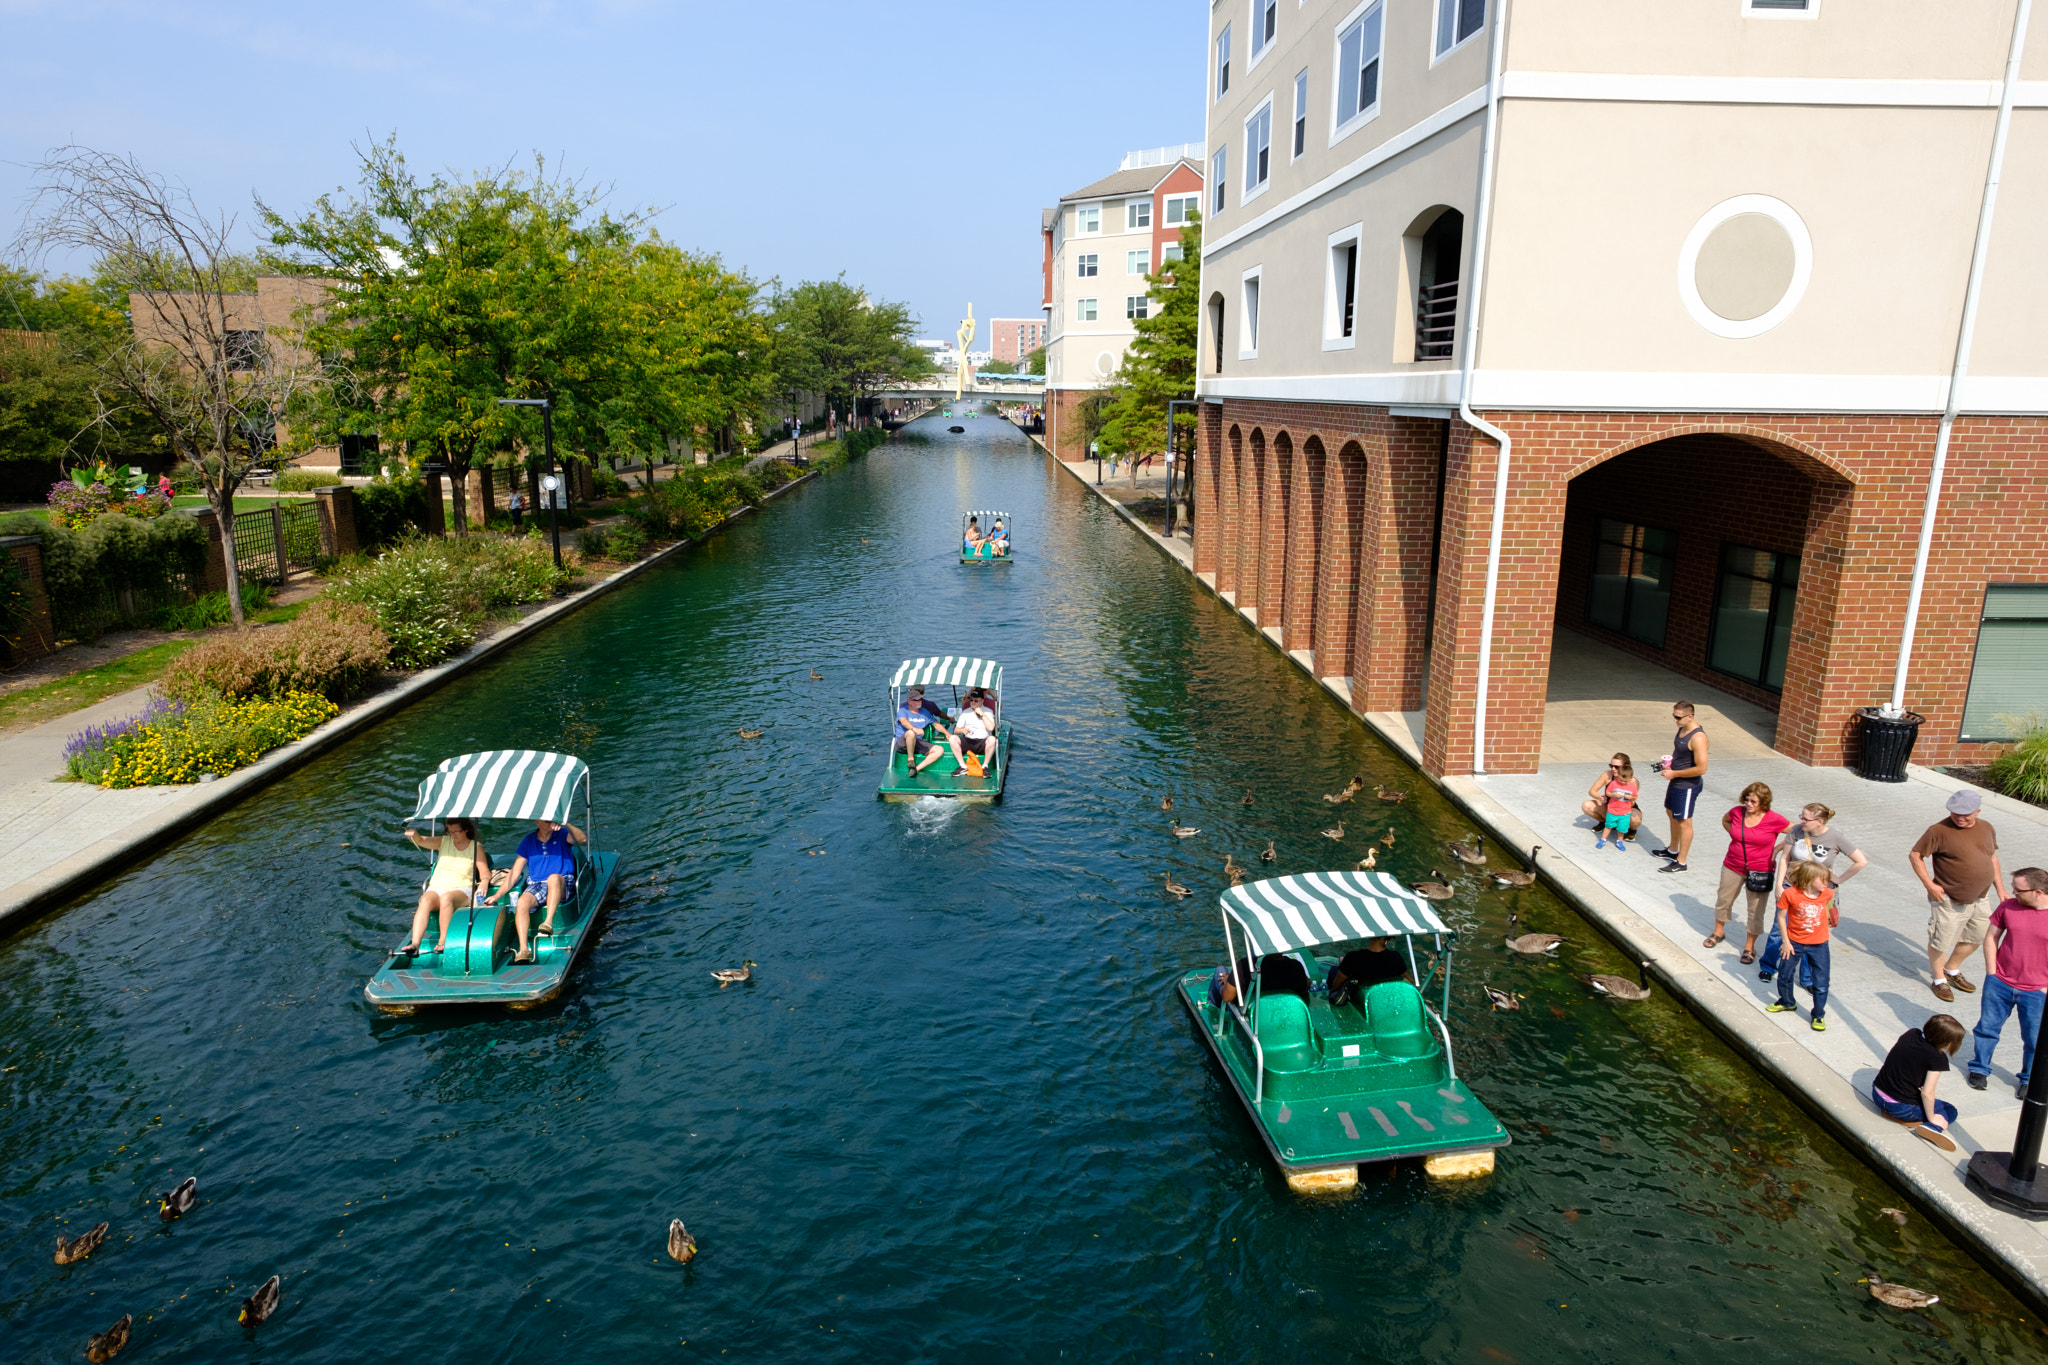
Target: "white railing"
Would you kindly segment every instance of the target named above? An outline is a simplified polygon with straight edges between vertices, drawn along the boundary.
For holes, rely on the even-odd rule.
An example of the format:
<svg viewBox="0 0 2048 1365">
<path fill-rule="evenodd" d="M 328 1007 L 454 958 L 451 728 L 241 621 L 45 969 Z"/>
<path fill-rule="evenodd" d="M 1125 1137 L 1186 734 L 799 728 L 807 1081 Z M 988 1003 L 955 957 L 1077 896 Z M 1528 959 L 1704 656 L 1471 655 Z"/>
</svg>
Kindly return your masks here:
<svg viewBox="0 0 2048 1365">
<path fill-rule="evenodd" d="M 1206 155 L 1206 143 L 1192 142 L 1127 153 L 1123 159 L 1120 170 L 1163 165 L 1183 159 L 1189 159 L 1200 163 Z"/>
</svg>

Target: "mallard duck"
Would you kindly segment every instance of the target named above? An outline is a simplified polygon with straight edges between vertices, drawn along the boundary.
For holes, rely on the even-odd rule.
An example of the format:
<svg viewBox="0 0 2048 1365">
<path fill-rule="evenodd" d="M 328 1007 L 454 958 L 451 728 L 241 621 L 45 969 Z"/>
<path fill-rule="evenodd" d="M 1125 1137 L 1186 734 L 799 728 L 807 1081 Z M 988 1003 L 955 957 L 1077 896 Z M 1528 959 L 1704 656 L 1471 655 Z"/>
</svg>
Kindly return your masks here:
<svg viewBox="0 0 2048 1365">
<path fill-rule="evenodd" d="M 261 1324 L 276 1311 L 281 1295 L 281 1276 L 273 1275 L 251 1295 L 244 1299 L 238 1321 L 245 1325 L 254 1327 Z"/>
<path fill-rule="evenodd" d="M 1866 1271 L 1866 1278 L 1860 1282 L 1867 1283 L 1871 1296 L 1893 1307 L 1911 1310 L 1925 1309 L 1941 1302 L 1938 1295 L 1883 1280 L 1876 1271 Z"/>
<path fill-rule="evenodd" d="M 1170 794 L 1162 797 L 1159 809 L 1163 812 L 1171 812 L 1175 809 L 1173 801 Z"/>
<path fill-rule="evenodd" d="M 166 1222 L 174 1220 L 190 1210 L 196 1201 L 196 1177 L 188 1177 L 171 1191 L 159 1196 L 160 1206 L 159 1210 L 160 1218 Z"/>
<path fill-rule="evenodd" d="M 1639 964 L 1639 979 L 1631 983 L 1627 978 L 1608 974 L 1593 974 L 1583 979 L 1596 994 L 1606 995 L 1622 1001 L 1639 1001 L 1649 998 L 1651 990 L 1647 982 L 1647 969 L 1650 964 L 1646 961 Z"/>
<path fill-rule="evenodd" d="M 1192 837 L 1202 832 L 1197 828 L 1180 825 L 1176 819 L 1170 826 L 1171 832 L 1175 837 L 1184 838 Z"/>
<path fill-rule="evenodd" d="M 1512 951 L 1527 955 L 1540 955 L 1554 952 L 1565 941 L 1562 935 L 1551 933 L 1535 932 L 1517 936 L 1512 932 L 1519 919 L 1518 915 L 1511 914 L 1507 921 L 1510 933 L 1505 942 Z"/>
<path fill-rule="evenodd" d="M 1404 790 L 1388 791 L 1379 784 L 1375 783 L 1374 788 L 1377 799 L 1383 802 L 1399 804 L 1404 801 L 1408 793 Z"/>
<path fill-rule="evenodd" d="M 1268 844 L 1259 856 L 1262 862 L 1271 863 L 1277 861 L 1277 853 L 1274 840 L 1269 840 Z"/>
<path fill-rule="evenodd" d="M 1536 875 L 1533 870 L 1533 865 L 1541 846 L 1532 846 L 1530 858 L 1530 868 L 1526 870 L 1505 870 L 1489 872 L 1489 876 L 1498 886 L 1506 888 L 1517 888 L 1532 885 L 1536 880 Z"/>
<path fill-rule="evenodd" d="M 1251 806 L 1255 804 L 1255 798 L 1251 788 L 1246 788 L 1240 804 L 1244 806 Z"/>
<path fill-rule="evenodd" d="M 86 1347 L 86 1356 L 89 1361 L 97 1363 L 109 1361 L 128 1344 L 133 1315 L 125 1315 L 105 1332 L 91 1337 Z"/>
<path fill-rule="evenodd" d="M 761 730 L 749 730 L 742 728 L 737 731 L 739 737 L 746 740 L 750 740 L 760 738 L 765 732 Z"/>
<path fill-rule="evenodd" d="M 110 1225 L 104 1221 L 72 1240 L 58 1235 L 54 1261 L 58 1265 L 67 1265 L 82 1261 L 91 1255 L 104 1242 Z"/>
<path fill-rule="evenodd" d="M 1378 842 L 1382 845 L 1390 848 L 1394 846 L 1396 839 L 1395 831 L 1393 827 L 1389 827 L 1386 833 Z"/>
<path fill-rule="evenodd" d="M 1483 847 L 1483 835 L 1476 835 L 1471 843 L 1451 842 L 1448 846 L 1454 857 L 1467 864 L 1476 866 L 1485 865 L 1488 860 Z"/>
<path fill-rule="evenodd" d="M 750 981 L 752 968 L 758 965 L 751 960 L 745 960 L 742 967 L 731 969 L 713 969 L 711 975 L 720 982 L 721 990 L 728 985 Z"/>
<path fill-rule="evenodd" d="M 1333 840 L 1340 841 L 1344 838 L 1345 830 L 1344 823 L 1340 820 L 1335 826 L 1319 831 L 1323 836 Z"/>
<path fill-rule="evenodd" d="M 1494 1011 L 1506 1011 L 1520 1010 L 1523 997 L 1516 993 L 1507 992 L 1485 984 L 1482 988 L 1490 1002 Z"/>
<path fill-rule="evenodd" d="M 1356 864 L 1356 871 L 1370 871 L 1376 866 L 1376 850 L 1369 849 L 1365 857 Z"/>
<path fill-rule="evenodd" d="M 1449 900 L 1454 894 L 1454 889 L 1442 880 L 1442 874 L 1437 869 L 1431 869 L 1431 879 L 1410 884 L 1412 889 L 1426 900 L 1433 901 Z"/>
<path fill-rule="evenodd" d="M 1191 889 L 1175 881 L 1170 872 L 1162 874 L 1164 881 L 1164 888 L 1167 893 L 1178 898 L 1185 898 L 1193 893 Z"/>
<path fill-rule="evenodd" d="M 667 1251 L 671 1258 L 680 1263 L 687 1264 L 697 1255 L 698 1247 L 695 1237 L 689 1232 L 680 1218 L 676 1218 L 671 1221 L 668 1232 Z"/>
<path fill-rule="evenodd" d="M 811 680 L 823 680 L 824 676 L 815 669 L 814 667 L 809 668 L 809 676 Z"/>
</svg>

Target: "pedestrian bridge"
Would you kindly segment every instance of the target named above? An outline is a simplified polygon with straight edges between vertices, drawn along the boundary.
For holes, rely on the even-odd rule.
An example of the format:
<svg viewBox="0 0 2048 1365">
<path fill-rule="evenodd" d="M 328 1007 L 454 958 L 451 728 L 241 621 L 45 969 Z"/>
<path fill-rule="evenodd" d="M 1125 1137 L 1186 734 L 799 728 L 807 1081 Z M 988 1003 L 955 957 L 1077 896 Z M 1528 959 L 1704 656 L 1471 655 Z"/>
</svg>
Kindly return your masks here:
<svg viewBox="0 0 2048 1365">
<path fill-rule="evenodd" d="M 1042 402 L 1044 394 L 1044 377 L 1035 375 L 991 375 L 973 374 L 962 392 L 962 398 L 989 399 L 1018 402 Z M 952 377 L 936 377 L 903 385 L 888 386 L 875 395 L 885 401 L 901 398 L 921 398 L 945 401 L 955 397 L 955 385 Z"/>
</svg>

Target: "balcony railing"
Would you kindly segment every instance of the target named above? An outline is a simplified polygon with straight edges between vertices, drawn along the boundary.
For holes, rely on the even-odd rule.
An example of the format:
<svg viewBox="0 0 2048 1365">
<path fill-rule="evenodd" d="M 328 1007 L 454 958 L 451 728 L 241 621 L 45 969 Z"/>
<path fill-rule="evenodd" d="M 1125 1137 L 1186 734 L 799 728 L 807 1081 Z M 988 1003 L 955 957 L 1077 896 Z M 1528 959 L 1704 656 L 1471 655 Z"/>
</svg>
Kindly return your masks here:
<svg viewBox="0 0 2048 1365">
<path fill-rule="evenodd" d="M 1450 358 L 1453 352 L 1458 295 L 1458 281 L 1423 286 L 1419 289 L 1416 316 L 1416 361 Z"/>
</svg>

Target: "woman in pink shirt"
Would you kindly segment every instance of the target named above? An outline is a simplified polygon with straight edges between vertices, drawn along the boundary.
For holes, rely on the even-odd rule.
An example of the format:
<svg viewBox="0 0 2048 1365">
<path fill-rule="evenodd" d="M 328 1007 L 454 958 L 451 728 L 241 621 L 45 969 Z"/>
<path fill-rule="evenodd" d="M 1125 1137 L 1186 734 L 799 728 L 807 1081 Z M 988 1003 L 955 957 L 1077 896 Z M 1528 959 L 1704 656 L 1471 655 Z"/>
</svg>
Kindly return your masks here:
<svg viewBox="0 0 2048 1365">
<path fill-rule="evenodd" d="M 1772 791 L 1765 783 L 1753 782 L 1743 789 L 1739 804 L 1724 815 L 1722 823 L 1731 840 L 1725 855 L 1715 907 L 1713 931 L 1702 943 L 1712 949 L 1726 940 L 1725 929 L 1738 891 L 1747 895 L 1746 940 L 1740 961 L 1745 965 L 1754 964 L 1757 937 L 1762 933 L 1775 886 L 1775 849 L 1777 836 L 1790 826 L 1787 818 L 1771 810 Z M 1763 889 L 1747 889 L 1745 884 L 1752 873 L 1760 873 Z"/>
</svg>

